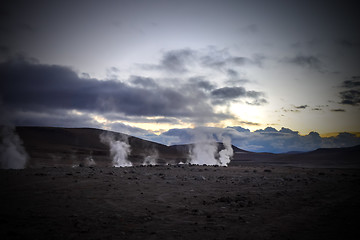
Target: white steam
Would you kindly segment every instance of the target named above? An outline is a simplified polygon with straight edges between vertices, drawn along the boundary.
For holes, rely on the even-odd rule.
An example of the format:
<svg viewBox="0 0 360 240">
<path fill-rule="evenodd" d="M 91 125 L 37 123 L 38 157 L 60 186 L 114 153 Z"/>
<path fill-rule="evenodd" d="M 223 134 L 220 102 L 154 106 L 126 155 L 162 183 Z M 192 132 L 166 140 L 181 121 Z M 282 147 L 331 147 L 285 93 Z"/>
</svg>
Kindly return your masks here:
<svg viewBox="0 0 360 240">
<path fill-rule="evenodd" d="M 207 165 L 215 165 L 226 166 L 230 163 L 230 159 L 233 155 L 233 151 L 231 143 L 231 137 L 225 137 L 221 135 L 217 136 L 218 139 L 222 141 L 225 148 L 219 152 L 219 158 L 217 155 L 218 145 L 212 134 L 206 133 L 200 130 L 202 129 L 197 129 L 194 136 L 194 142 L 195 140 L 194 146 L 191 150 L 190 157 L 191 157 L 190 164 Z"/>
<path fill-rule="evenodd" d="M 85 157 L 85 163 L 84 161 L 85 166 L 95 166 L 96 164 L 96 163 L 93 158 L 91 154 L 90 156 Z"/>
<path fill-rule="evenodd" d="M 152 166 L 157 165 L 157 157 L 153 155 L 150 155 L 145 157 L 143 162 L 142 165 L 145 166 L 154 165 Z"/>
<path fill-rule="evenodd" d="M 127 158 L 130 152 L 131 151 L 130 146 L 127 142 L 127 138 L 125 138 L 121 140 L 116 140 L 114 134 L 108 133 L 104 134 L 104 133 L 100 135 L 100 138 L 101 142 L 108 145 L 110 149 L 110 155 L 112 158 L 113 166 L 118 167 L 128 167 L 132 166 L 132 162 L 130 162 Z"/>
<path fill-rule="evenodd" d="M 211 165 L 218 165 L 218 161 L 215 158 L 215 154 L 217 150 L 217 144 L 213 137 L 208 134 L 204 133 L 200 131 L 197 131 L 194 137 L 195 144 L 192 150 L 190 155 L 191 159 L 190 163 L 193 164 L 204 165 L 202 164 Z"/>
<path fill-rule="evenodd" d="M 0 124 L 0 168 L 7 169 L 21 169 L 25 168 L 28 157 L 27 153 L 22 145 L 22 142 L 19 137 L 15 132 L 13 127 Z"/>
<path fill-rule="evenodd" d="M 233 155 L 233 150 L 231 142 L 231 138 L 227 136 L 221 136 L 222 141 L 224 146 L 224 149 L 219 152 L 220 158 L 219 156 L 219 161 L 221 166 L 226 166 L 230 163 L 230 159 Z"/>
<path fill-rule="evenodd" d="M 158 164 L 157 159 L 158 161 L 159 156 L 158 152 L 156 148 L 152 148 L 147 150 L 148 154 L 144 158 L 142 165 L 144 166 L 148 166 L 150 165 L 154 166 Z"/>
</svg>

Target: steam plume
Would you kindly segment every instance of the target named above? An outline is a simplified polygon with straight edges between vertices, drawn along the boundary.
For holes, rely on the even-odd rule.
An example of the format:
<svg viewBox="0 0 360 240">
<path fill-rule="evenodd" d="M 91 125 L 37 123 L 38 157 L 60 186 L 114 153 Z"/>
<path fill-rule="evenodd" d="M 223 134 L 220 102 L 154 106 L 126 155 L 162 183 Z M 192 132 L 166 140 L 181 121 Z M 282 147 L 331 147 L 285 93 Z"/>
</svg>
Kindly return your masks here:
<svg viewBox="0 0 360 240">
<path fill-rule="evenodd" d="M 0 95 L 0 168 L 7 169 L 21 169 L 25 168 L 28 157 L 24 147 L 22 146 L 22 142 L 18 135 L 15 132 L 15 127 L 11 123 L 7 117 L 7 112 L 3 104 Z"/>
<path fill-rule="evenodd" d="M 21 169 L 25 168 L 28 157 L 27 153 L 22 145 L 22 141 L 15 132 L 13 126 L 5 126 L 0 124 L 0 167 L 6 169 Z"/>
<path fill-rule="evenodd" d="M 225 149 L 221 150 L 219 153 L 219 157 L 217 158 L 218 145 L 213 135 L 206 132 L 200 129 L 195 129 L 194 139 L 195 143 L 193 148 L 190 154 L 191 159 L 190 162 L 191 164 L 208 165 L 215 165 L 226 166 L 228 165 L 233 154 L 233 151 L 231 143 L 231 138 L 220 135 L 216 137 L 222 141 Z"/>
<path fill-rule="evenodd" d="M 93 158 L 91 154 L 90 156 L 85 157 L 85 164 L 84 162 L 85 166 L 95 166 L 96 164 L 96 163 Z"/>
<path fill-rule="evenodd" d="M 231 142 L 231 138 L 227 136 L 226 137 L 220 136 L 222 138 L 223 146 L 224 144 L 224 149 L 219 152 L 220 158 L 219 156 L 219 161 L 221 166 L 226 166 L 230 163 L 230 159 L 233 155 L 233 150 Z"/>
<path fill-rule="evenodd" d="M 191 152 L 191 159 L 190 163 L 192 164 L 196 164 L 203 165 L 203 164 L 210 165 L 218 165 L 218 162 L 215 158 L 215 154 L 217 150 L 217 146 L 216 142 L 212 136 L 203 132 L 199 130 L 196 130 L 195 137 L 194 135 L 195 144 Z"/>
<path fill-rule="evenodd" d="M 153 165 L 157 165 L 157 157 L 154 155 L 150 155 L 145 157 L 143 162 L 142 165 L 144 166 Z"/>
<path fill-rule="evenodd" d="M 100 135 L 100 139 L 102 143 L 107 144 L 110 148 L 110 155 L 112 158 L 113 166 L 118 167 L 128 167 L 132 166 L 132 162 L 128 161 L 127 157 L 130 152 L 131 151 L 130 146 L 127 142 L 127 138 L 123 137 L 123 139 L 121 140 L 116 140 L 114 134 L 110 133 L 104 133 Z"/>
</svg>

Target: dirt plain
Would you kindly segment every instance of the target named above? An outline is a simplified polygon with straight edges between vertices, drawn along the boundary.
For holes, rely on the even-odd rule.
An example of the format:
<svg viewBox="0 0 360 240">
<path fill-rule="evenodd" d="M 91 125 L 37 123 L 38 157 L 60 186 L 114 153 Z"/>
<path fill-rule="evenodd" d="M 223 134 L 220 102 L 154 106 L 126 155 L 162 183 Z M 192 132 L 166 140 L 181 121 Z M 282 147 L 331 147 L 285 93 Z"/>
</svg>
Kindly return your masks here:
<svg viewBox="0 0 360 240">
<path fill-rule="evenodd" d="M 53 167 L 16 170 L 0 170 L 0 188 L 1 194 L 0 217 L 0 239 L 7 239 L 237 239 L 360 239 L 359 229 L 360 203 L 360 169 L 332 168 L 307 168 L 276 165 L 251 164 L 241 163 L 236 166 L 224 167 L 197 166 L 185 165 L 117 168 L 111 167 Z"/>
</svg>

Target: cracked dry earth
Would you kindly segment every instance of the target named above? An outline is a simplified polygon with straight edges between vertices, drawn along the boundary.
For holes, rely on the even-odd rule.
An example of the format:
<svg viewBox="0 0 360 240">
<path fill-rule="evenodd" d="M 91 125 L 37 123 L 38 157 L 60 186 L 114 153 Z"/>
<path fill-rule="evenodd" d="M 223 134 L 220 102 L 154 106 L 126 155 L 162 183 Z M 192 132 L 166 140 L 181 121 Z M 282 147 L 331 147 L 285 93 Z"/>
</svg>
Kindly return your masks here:
<svg viewBox="0 0 360 240">
<path fill-rule="evenodd" d="M 1 203 L 0 208 L 0 239 L 198 239 L 360 239 L 359 231 L 360 179 L 360 169 L 318 169 L 275 166 L 246 165 L 230 167 L 181 166 L 113 168 L 81 167 L 75 168 L 53 168 L 14 170 L 0 170 Z"/>
</svg>

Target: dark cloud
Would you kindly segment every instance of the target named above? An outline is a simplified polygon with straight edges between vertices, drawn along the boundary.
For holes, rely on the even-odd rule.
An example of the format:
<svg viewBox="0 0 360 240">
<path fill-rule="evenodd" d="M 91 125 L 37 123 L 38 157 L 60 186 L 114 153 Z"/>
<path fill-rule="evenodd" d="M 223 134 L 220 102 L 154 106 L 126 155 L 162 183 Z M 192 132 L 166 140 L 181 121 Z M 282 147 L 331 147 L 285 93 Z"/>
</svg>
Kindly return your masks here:
<svg viewBox="0 0 360 240">
<path fill-rule="evenodd" d="M 226 71 L 228 76 L 233 79 L 233 78 L 237 78 L 239 74 L 238 73 L 238 72 L 232 69 L 229 69 Z"/>
<path fill-rule="evenodd" d="M 332 109 L 329 111 L 336 112 L 346 112 L 346 110 L 344 109 Z"/>
<path fill-rule="evenodd" d="M 299 66 L 308 68 L 312 69 L 321 70 L 321 67 L 322 63 L 320 59 L 318 57 L 310 55 L 299 55 L 294 57 L 286 60 L 288 61 L 288 62 Z"/>
<path fill-rule="evenodd" d="M 268 102 L 266 99 L 262 98 L 258 99 L 255 99 L 252 101 L 251 102 L 247 101 L 245 102 L 249 105 L 258 106 L 261 106 L 267 104 Z"/>
<path fill-rule="evenodd" d="M 212 91 L 211 93 L 213 97 L 224 99 L 233 99 L 241 97 L 245 97 L 247 96 L 247 92 L 245 88 L 243 87 L 222 87 L 224 88 L 219 88 Z"/>
<path fill-rule="evenodd" d="M 213 104 L 223 104 L 227 101 L 233 100 L 239 98 L 243 98 L 252 99 L 252 101 L 246 101 L 246 104 L 251 105 L 258 105 L 256 106 L 267 104 L 267 99 L 263 98 L 264 94 L 263 92 L 252 91 L 248 91 L 243 87 L 222 87 L 224 88 L 219 88 L 212 91 L 211 94 L 214 98 Z"/>
<path fill-rule="evenodd" d="M 129 81 L 135 85 L 141 86 L 145 88 L 154 88 L 158 87 L 158 85 L 155 81 L 154 79 L 145 77 L 137 76 L 131 76 Z"/>
<path fill-rule="evenodd" d="M 287 109 L 283 107 L 280 109 L 285 112 L 300 112 L 300 110 L 296 109 Z"/>
<path fill-rule="evenodd" d="M 214 97 L 218 98 L 227 99 L 231 99 L 245 97 L 256 99 L 261 98 L 259 97 L 264 96 L 264 93 L 255 91 L 248 91 L 243 87 L 222 87 L 224 88 L 219 88 L 212 91 L 211 93 Z"/>
<path fill-rule="evenodd" d="M 246 93 L 247 97 L 248 97 L 256 99 L 258 99 L 263 96 L 264 96 L 264 93 L 255 91 L 250 90 L 252 91 L 247 91 L 247 95 Z"/>
<path fill-rule="evenodd" d="M 12 123 L 19 126 L 46 126 L 69 127 L 82 127 L 103 128 L 103 125 L 98 122 L 94 121 L 89 114 L 80 114 L 82 115 L 72 113 L 72 111 L 68 110 L 58 109 L 54 110 L 48 109 L 45 111 L 40 111 L 20 110 L 12 109 L 6 112 Z"/>
<path fill-rule="evenodd" d="M 160 61 L 158 64 L 138 64 L 142 69 L 147 70 L 159 70 L 174 73 L 181 74 L 185 73 L 190 72 L 193 67 L 199 66 L 205 68 L 222 72 L 226 72 L 230 78 L 236 78 L 238 75 L 237 71 L 232 68 L 241 67 L 247 65 L 262 67 L 265 57 L 262 55 L 255 55 L 251 57 L 238 56 L 234 56 L 229 53 L 227 49 L 222 49 L 220 50 L 215 47 L 210 47 L 206 50 L 198 51 L 191 49 L 187 48 L 183 49 L 172 50 L 164 52 Z"/>
<path fill-rule="evenodd" d="M 261 124 L 247 121 L 240 121 L 239 123 L 241 124 L 254 126 L 258 126 Z"/>
<path fill-rule="evenodd" d="M 188 49 L 180 49 L 182 50 L 177 50 L 169 51 L 164 54 L 161 63 L 160 67 L 168 71 L 178 73 L 182 73 L 188 71 L 187 66 L 192 60 L 195 54 L 195 51 Z"/>
<path fill-rule="evenodd" d="M 162 123 L 179 124 L 179 120 L 177 118 L 173 117 L 158 117 L 154 118 L 150 117 L 134 116 L 128 116 L 122 113 L 112 112 L 107 112 L 109 113 L 104 113 L 101 115 L 107 119 L 107 120 L 112 121 L 124 121 L 134 123 Z"/>
<path fill-rule="evenodd" d="M 189 71 L 189 66 L 190 66 L 198 61 L 197 58 L 197 51 L 190 49 L 179 49 L 177 50 L 173 50 L 164 52 L 160 61 L 158 64 L 136 64 L 139 66 L 143 69 L 146 70 L 157 70 L 169 72 L 174 73 L 181 74 L 185 73 Z"/>
<path fill-rule="evenodd" d="M 260 56 L 256 56 L 252 59 L 247 57 L 233 56 L 226 56 L 226 57 L 216 54 L 214 55 L 206 55 L 201 57 L 201 62 L 202 66 L 210 68 L 221 69 L 225 68 L 227 66 L 238 66 L 236 67 L 247 65 L 251 65 L 262 66 L 262 61 L 263 63 L 264 58 Z"/>
<path fill-rule="evenodd" d="M 155 84 L 151 80 L 144 78 L 134 77 L 132 81 L 143 86 L 131 86 L 119 81 L 112 80 L 104 81 L 100 81 L 96 79 L 91 79 L 79 78 L 75 72 L 68 68 L 54 65 L 47 65 L 31 63 L 21 60 L 12 61 L 4 62 L 0 64 L 0 93 L 4 102 L 9 108 L 21 111 L 46 112 L 53 109 L 64 110 L 71 110 L 75 109 L 79 111 L 102 113 L 111 112 L 117 112 L 132 116 L 149 116 L 182 117 L 189 118 L 195 121 L 200 118 L 203 121 L 216 121 L 232 116 L 225 114 L 217 114 L 209 104 L 207 96 L 197 92 L 195 88 L 190 91 L 180 91 L 180 89 L 172 89 L 163 87 L 159 87 L 155 89 L 148 88 L 144 88 L 144 85 Z"/>
<path fill-rule="evenodd" d="M 203 89 L 209 91 L 213 90 L 215 87 L 215 85 L 209 81 L 207 80 L 203 77 L 193 77 L 189 79 L 190 84 L 192 84 L 201 89 Z"/>
<path fill-rule="evenodd" d="M 235 86 L 244 85 L 246 83 L 250 82 L 249 80 L 240 78 L 239 75 L 238 71 L 237 71 L 233 69 L 228 69 L 227 68 L 226 73 L 229 78 L 226 82 L 228 85 Z"/>
<path fill-rule="evenodd" d="M 341 100 L 339 103 L 344 105 L 348 105 L 357 106 L 360 102 L 360 76 L 354 76 L 349 80 L 345 80 L 340 87 L 345 88 L 350 90 L 347 90 L 339 92 L 339 93 Z"/>
<path fill-rule="evenodd" d="M 311 107 L 308 105 L 301 105 L 295 106 L 297 105 L 291 105 L 291 108 L 289 109 L 287 109 L 283 107 L 281 109 L 285 112 L 300 112 L 302 110 Z M 314 108 L 311 110 L 321 110 L 321 108 Z"/>
<path fill-rule="evenodd" d="M 342 87 L 347 88 L 355 88 L 360 87 L 360 76 L 353 76 L 352 79 L 348 80 L 346 80 L 342 83 Z"/>
<path fill-rule="evenodd" d="M 84 72 L 82 73 L 81 74 L 81 78 L 86 78 L 84 79 L 89 78 L 87 79 L 91 78 L 90 75 L 90 74 Z"/>
<path fill-rule="evenodd" d="M 350 90 L 346 91 L 339 92 L 341 100 L 340 104 L 356 106 L 360 103 L 360 91 L 356 90 Z"/>
<path fill-rule="evenodd" d="M 310 106 L 306 105 L 301 105 L 299 106 L 293 106 L 297 109 L 305 109 Z"/>
</svg>

